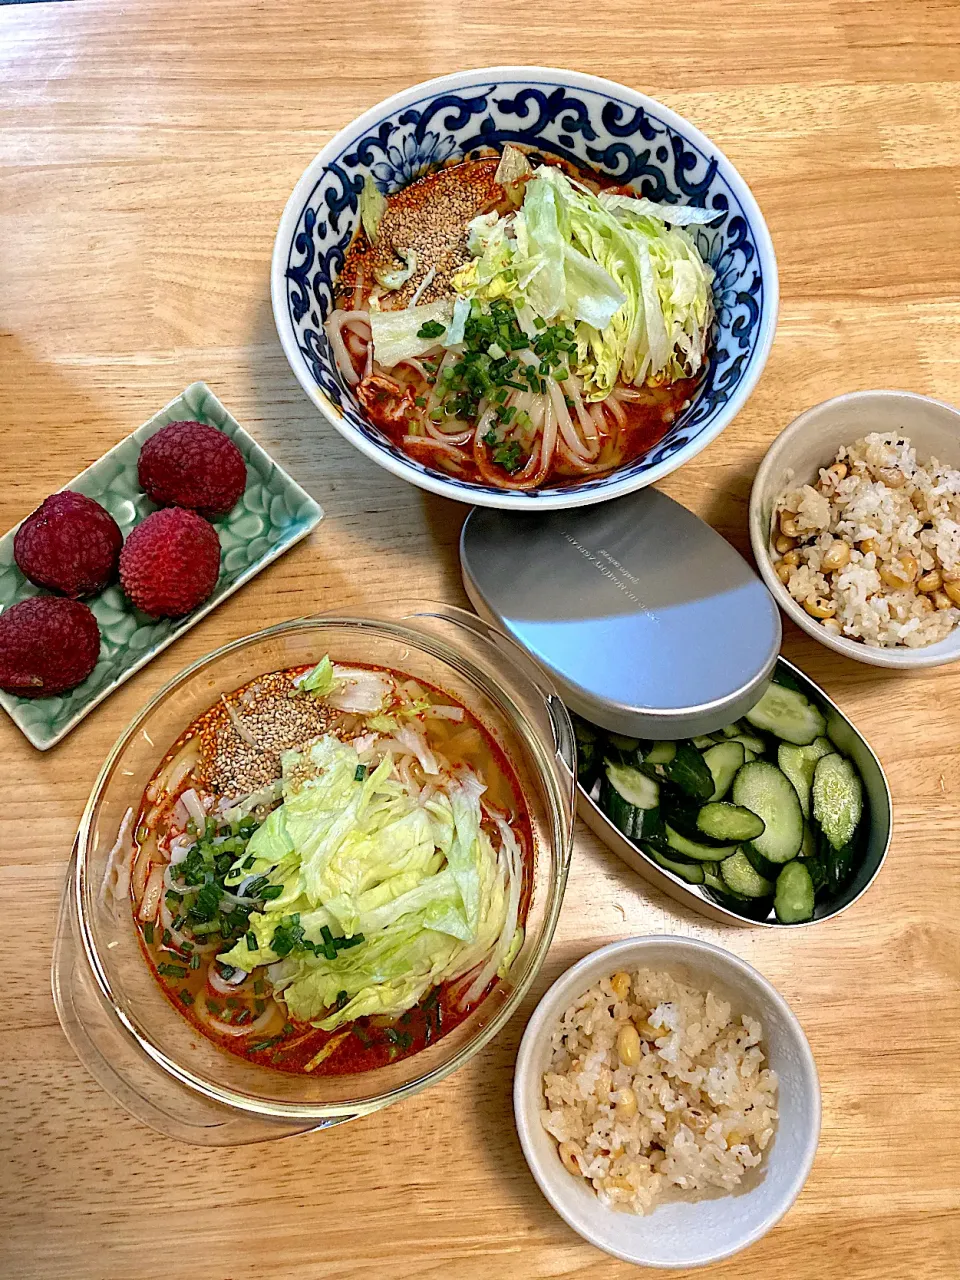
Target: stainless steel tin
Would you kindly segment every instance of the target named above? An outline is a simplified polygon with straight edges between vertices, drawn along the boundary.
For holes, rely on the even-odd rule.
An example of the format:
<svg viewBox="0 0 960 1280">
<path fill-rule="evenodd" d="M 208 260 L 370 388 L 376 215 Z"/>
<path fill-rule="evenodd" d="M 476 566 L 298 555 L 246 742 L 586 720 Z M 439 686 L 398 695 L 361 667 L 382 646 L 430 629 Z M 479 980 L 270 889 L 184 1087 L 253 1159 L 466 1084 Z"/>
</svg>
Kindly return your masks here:
<svg viewBox="0 0 960 1280">
<path fill-rule="evenodd" d="M 709 732 L 738 719 L 761 695 L 776 661 L 781 639 L 780 613 L 765 586 L 739 553 L 706 523 L 658 490 L 649 488 L 608 503 L 539 515 L 476 508 L 464 522 L 460 550 L 464 587 L 478 612 L 498 625 L 546 669 L 570 709 L 608 730 L 654 739 L 687 737 Z"/>
<path fill-rule="evenodd" d="M 865 739 L 831 699 L 806 675 L 786 659 L 780 658 L 778 667 L 790 673 L 804 694 L 818 705 L 826 717 L 828 735 L 856 764 L 861 774 L 868 803 L 869 834 L 864 858 L 854 879 L 836 902 L 830 906 L 818 903 L 813 920 L 800 924 L 783 925 L 774 919 L 757 921 L 728 908 L 714 899 L 706 888 L 689 884 L 657 865 L 619 831 L 581 786 L 577 788 L 578 813 L 599 839 L 641 876 L 678 902 L 718 922 L 739 925 L 794 929 L 807 926 L 838 915 L 849 907 L 865 893 L 879 873 L 890 846 L 893 822 L 892 798 L 882 764 Z"/>
</svg>

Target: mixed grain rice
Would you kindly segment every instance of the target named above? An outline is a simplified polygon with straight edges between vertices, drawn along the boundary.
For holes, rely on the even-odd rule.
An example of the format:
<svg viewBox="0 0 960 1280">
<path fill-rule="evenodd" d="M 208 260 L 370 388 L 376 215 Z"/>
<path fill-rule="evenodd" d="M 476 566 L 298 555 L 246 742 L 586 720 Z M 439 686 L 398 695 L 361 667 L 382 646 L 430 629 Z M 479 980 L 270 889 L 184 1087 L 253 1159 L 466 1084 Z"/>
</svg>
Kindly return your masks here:
<svg viewBox="0 0 960 1280">
<path fill-rule="evenodd" d="M 792 597 L 831 633 L 857 639 L 872 647 L 922 647 L 945 639 L 960 618 L 960 473 L 933 459 L 921 464 L 909 440 L 895 432 L 874 433 L 838 450 L 834 464 L 820 470 L 817 484 L 788 489 L 777 502 L 772 533 L 777 574 Z"/>
<path fill-rule="evenodd" d="M 643 1215 L 664 1198 L 696 1199 L 711 1188 L 732 1191 L 749 1170 L 759 1165 L 776 1129 L 777 1073 L 763 1067 L 762 1024 L 747 1015 L 735 1018 L 728 1003 L 709 991 L 700 992 L 665 973 L 644 970 L 603 979 L 570 1005 L 552 1032 L 550 1061 L 543 1078 L 542 1126 L 560 1143 L 559 1154 L 567 1169 L 588 1179 L 604 1204 Z"/>
</svg>

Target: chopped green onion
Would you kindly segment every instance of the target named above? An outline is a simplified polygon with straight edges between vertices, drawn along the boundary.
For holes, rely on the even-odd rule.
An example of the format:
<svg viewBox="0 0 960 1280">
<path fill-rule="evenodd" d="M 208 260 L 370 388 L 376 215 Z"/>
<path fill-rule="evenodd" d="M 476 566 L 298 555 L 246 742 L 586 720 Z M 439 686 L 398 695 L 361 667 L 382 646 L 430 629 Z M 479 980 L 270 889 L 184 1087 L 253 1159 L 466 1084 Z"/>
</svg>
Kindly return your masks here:
<svg viewBox="0 0 960 1280">
<path fill-rule="evenodd" d="M 148 945 L 152 945 L 154 941 L 154 924 L 152 921 L 146 923 L 143 928 L 143 935 L 145 940 Z"/>
<path fill-rule="evenodd" d="M 257 1052 L 272 1048 L 283 1036 L 275 1036 L 255 1043 L 250 1046 L 250 1051 Z"/>
<path fill-rule="evenodd" d="M 438 338 L 446 331 L 446 326 L 435 320 L 425 322 L 418 331 L 417 336 L 422 339 L 427 340 Z"/>
</svg>

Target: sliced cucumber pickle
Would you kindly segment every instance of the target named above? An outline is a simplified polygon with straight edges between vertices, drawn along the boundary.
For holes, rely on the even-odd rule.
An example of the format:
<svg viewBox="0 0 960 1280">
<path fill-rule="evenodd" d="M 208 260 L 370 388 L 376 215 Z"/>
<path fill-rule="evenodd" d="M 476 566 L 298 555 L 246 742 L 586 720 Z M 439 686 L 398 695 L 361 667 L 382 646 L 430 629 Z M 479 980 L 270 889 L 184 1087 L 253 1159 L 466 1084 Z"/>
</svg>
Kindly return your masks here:
<svg viewBox="0 0 960 1280">
<path fill-rule="evenodd" d="M 746 761 L 746 754 L 742 742 L 727 740 L 710 747 L 704 754 L 703 758 L 713 778 L 714 788 L 709 800 L 714 801 L 722 800 L 729 790 L 737 773 Z"/>
<path fill-rule="evenodd" d="M 675 753 L 671 760 L 663 766 L 668 780 L 694 800 L 705 801 L 711 797 L 715 786 L 712 774 L 701 753 L 687 741 L 677 744 Z"/>
<path fill-rule="evenodd" d="M 762 836 L 766 826 L 763 819 L 749 809 L 722 801 L 706 803 L 699 811 L 697 818 L 697 826 L 700 832 L 711 839 L 737 842 L 752 841 Z"/>
<path fill-rule="evenodd" d="M 737 845 L 721 846 L 694 841 L 681 834 L 667 822 L 664 826 L 667 845 L 677 853 L 684 857 L 698 861 L 717 862 L 736 852 Z"/>
<path fill-rule="evenodd" d="M 694 862 L 689 862 L 670 859 L 652 845 L 646 844 L 642 846 L 644 852 L 656 863 L 663 868 L 671 872 L 690 884 L 702 884 L 704 880 L 704 872 L 701 864 Z"/>
<path fill-rule="evenodd" d="M 741 849 L 720 864 L 721 876 L 728 889 L 734 893 L 747 898 L 762 898 L 774 893 L 774 884 L 757 872 L 746 857 Z"/>
<path fill-rule="evenodd" d="M 746 713 L 746 718 L 754 727 L 773 734 L 786 741 L 798 745 L 807 745 L 826 732 L 826 722 L 824 716 L 802 693 L 778 684 L 770 684 L 759 702 Z"/>
<path fill-rule="evenodd" d="M 834 850 L 842 848 L 850 842 L 859 823 L 863 809 L 863 787 L 859 776 L 851 761 L 837 754 L 823 756 L 817 763 L 812 786 L 813 811 L 815 818 Z"/>
<path fill-rule="evenodd" d="M 803 817 L 798 795 L 793 785 L 784 773 L 771 763 L 758 760 L 744 765 L 735 778 L 732 793 L 733 802 L 750 810 L 765 822 L 765 831 L 752 841 L 758 852 L 770 862 L 778 864 L 785 863 L 796 857 L 801 848 L 803 839 Z"/>
<path fill-rule="evenodd" d="M 777 879 L 774 901 L 774 907 L 777 918 L 780 922 L 786 924 L 803 922 L 812 919 L 814 911 L 815 894 L 813 882 L 809 871 L 801 859 L 789 863 L 781 869 Z"/>
</svg>

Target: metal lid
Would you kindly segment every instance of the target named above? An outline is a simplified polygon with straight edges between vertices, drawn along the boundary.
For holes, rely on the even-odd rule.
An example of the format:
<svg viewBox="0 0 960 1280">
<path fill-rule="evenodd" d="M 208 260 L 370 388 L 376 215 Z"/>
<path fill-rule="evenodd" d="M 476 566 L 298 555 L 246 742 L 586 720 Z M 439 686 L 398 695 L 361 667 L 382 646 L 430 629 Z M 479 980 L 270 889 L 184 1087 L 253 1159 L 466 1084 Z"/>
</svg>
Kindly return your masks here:
<svg viewBox="0 0 960 1280">
<path fill-rule="evenodd" d="M 709 732 L 738 718 L 758 699 L 777 659 L 781 638 L 781 619 L 771 594 L 737 551 L 706 523 L 658 490 L 647 488 L 607 503 L 538 515 L 477 508 L 467 517 L 461 537 L 460 556 L 465 589 L 478 612 L 500 626 L 548 671 L 571 710 L 612 731 L 649 738 L 679 738 Z"/>
</svg>

